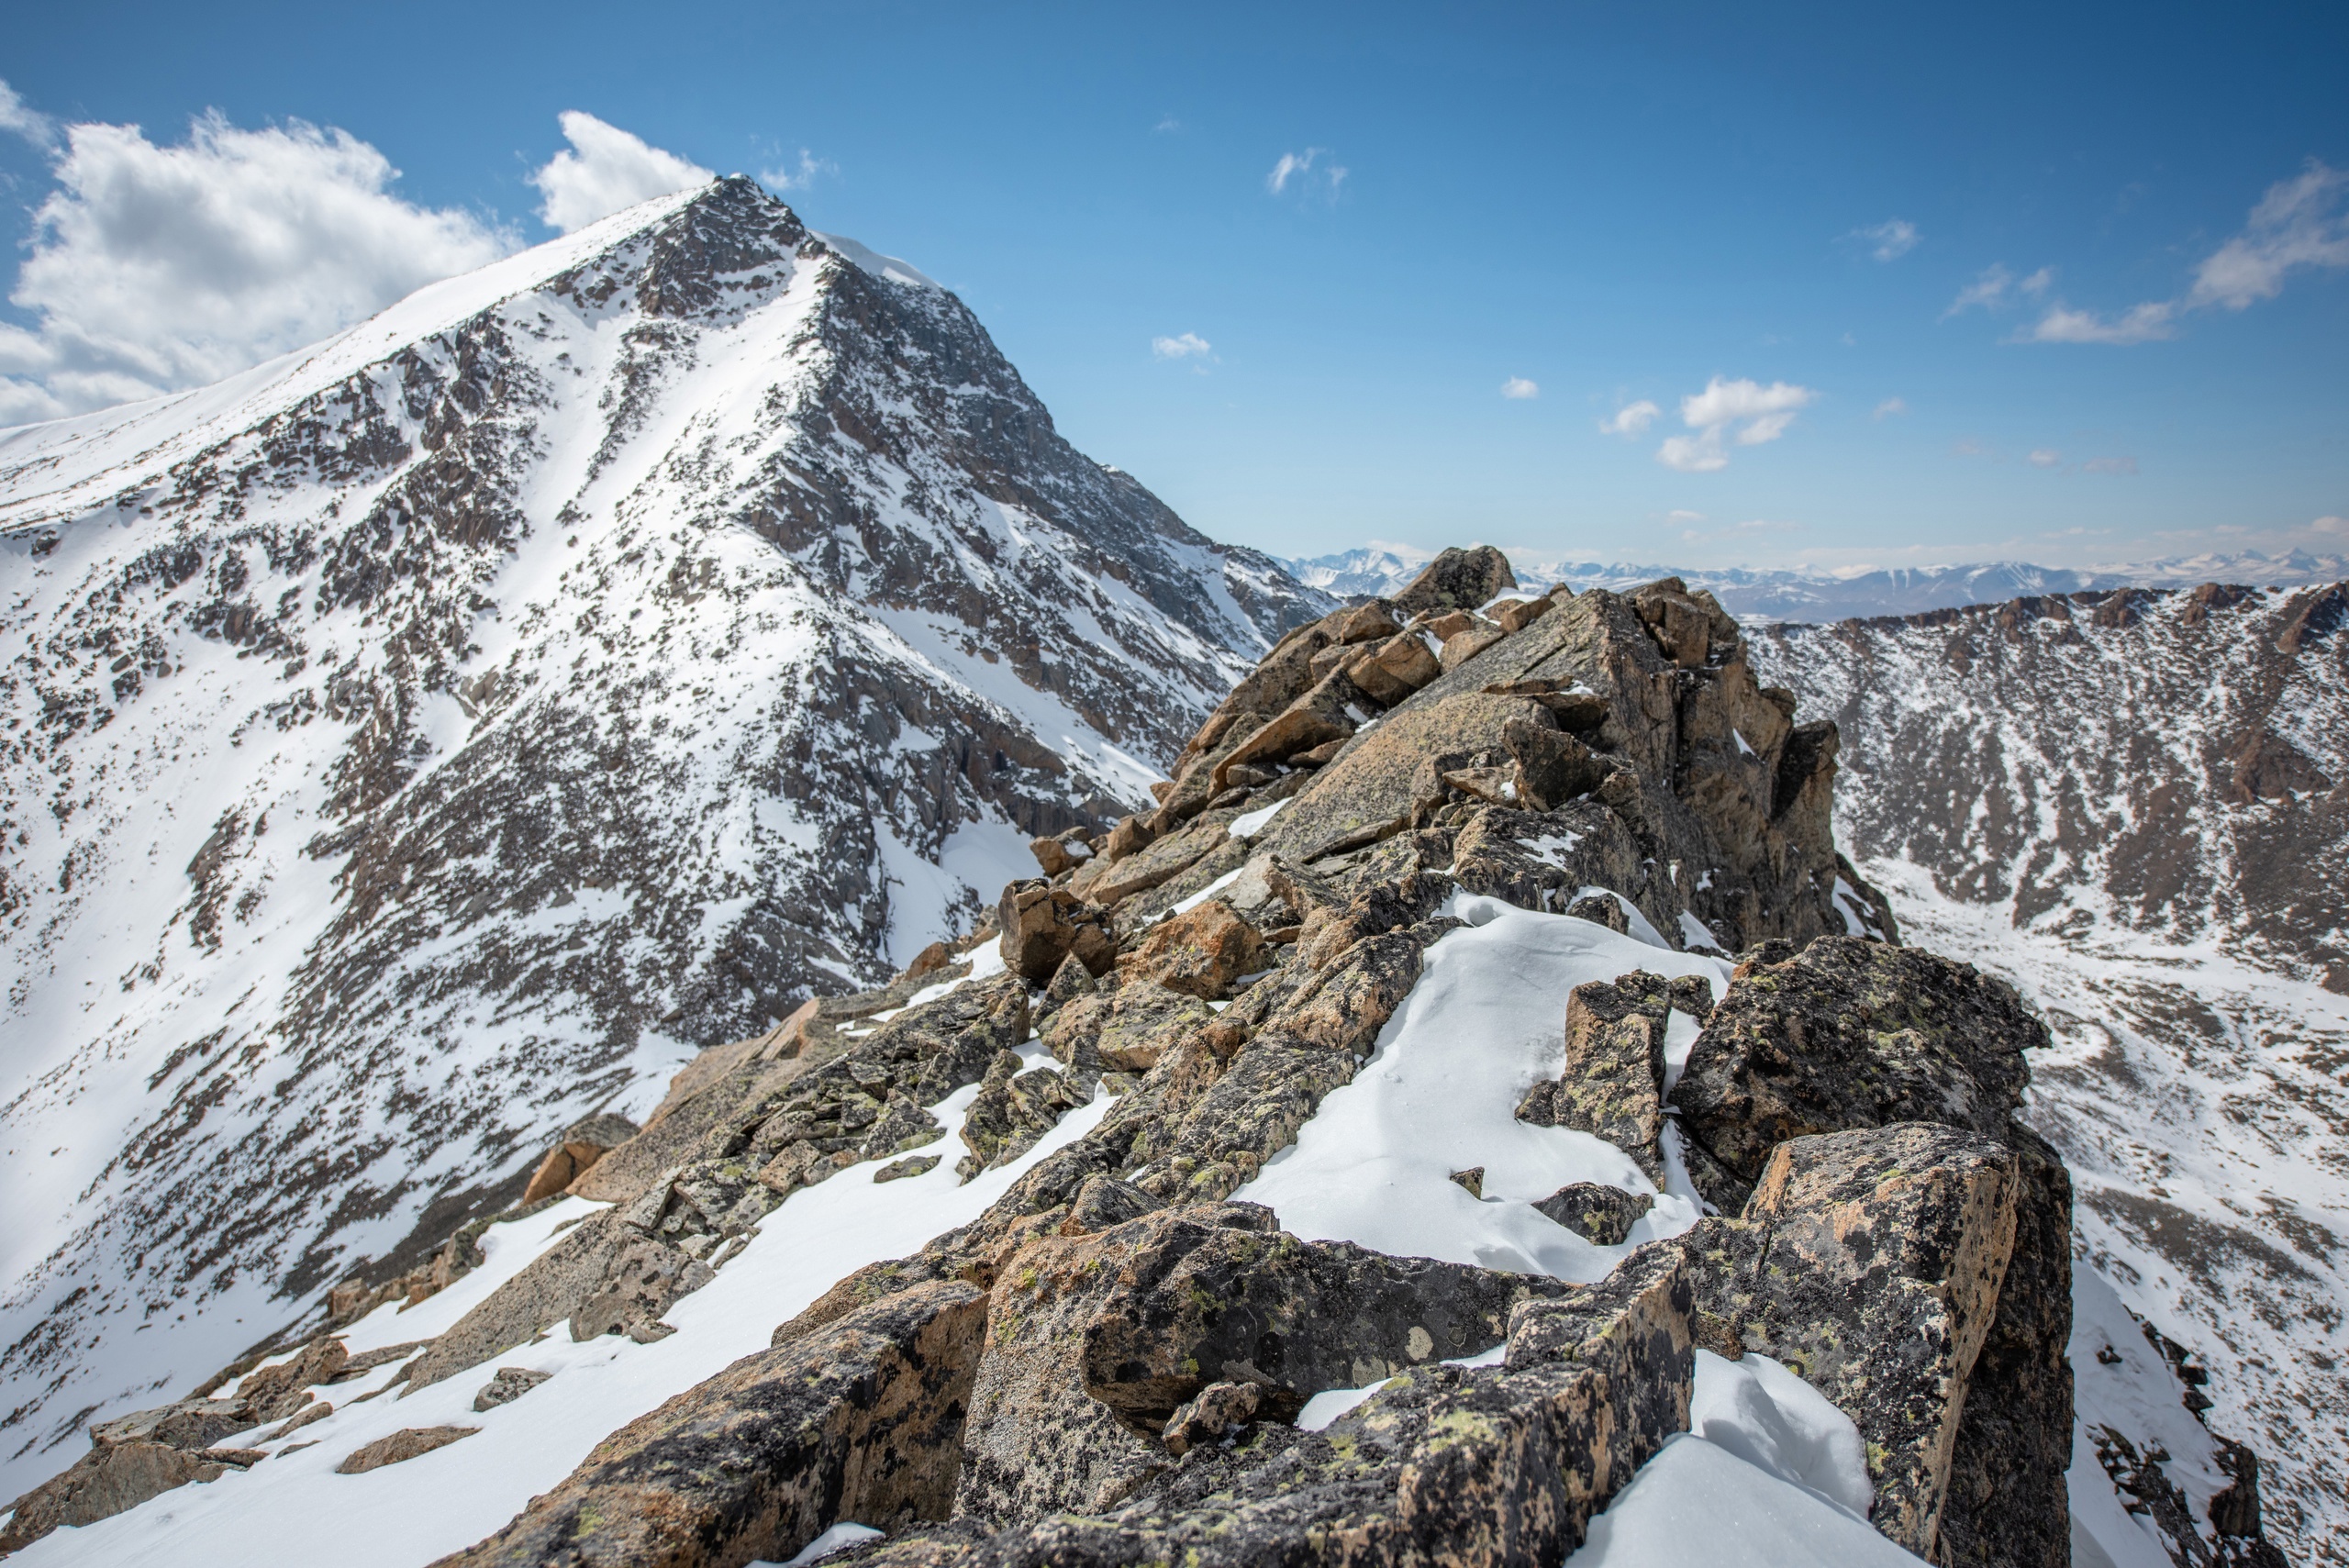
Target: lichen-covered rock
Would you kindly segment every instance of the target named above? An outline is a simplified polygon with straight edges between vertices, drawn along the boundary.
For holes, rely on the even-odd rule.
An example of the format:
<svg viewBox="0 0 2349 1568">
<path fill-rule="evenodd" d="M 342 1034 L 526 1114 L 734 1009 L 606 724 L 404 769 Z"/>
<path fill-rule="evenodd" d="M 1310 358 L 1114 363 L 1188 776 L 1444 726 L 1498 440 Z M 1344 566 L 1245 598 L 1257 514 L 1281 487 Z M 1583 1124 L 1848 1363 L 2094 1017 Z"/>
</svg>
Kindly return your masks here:
<svg viewBox="0 0 2349 1568">
<path fill-rule="evenodd" d="M 657 1324 L 677 1298 L 699 1288 L 716 1275 L 709 1266 L 676 1247 L 649 1237 L 632 1236 L 621 1245 L 599 1282 L 570 1317 L 571 1338 L 583 1341 L 604 1334 L 629 1332 L 641 1325 Z"/>
<path fill-rule="evenodd" d="M 497 1368 L 491 1380 L 478 1391 L 473 1402 L 473 1408 L 477 1412 L 484 1412 L 512 1402 L 551 1377 L 552 1373 L 528 1368 L 508 1366 Z"/>
<path fill-rule="evenodd" d="M 1470 1568 L 1557 1562 L 1581 1543 L 1590 1519 L 1671 1435 L 1687 1428 L 1694 1347 L 1688 1334 L 1689 1286 L 1676 1253 L 1643 1257 L 1598 1286 L 1557 1289 L 1555 1298 L 1520 1305 L 1513 1319 L 1559 1310 L 1523 1338 L 1512 1331 L 1508 1366 L 1469 1369 L 1430 1361 L 1407 1365 L 1373 1398 L 1319 1434 L 1258 1419 L 1230 1447 L 1200 1442 L 1150 1478 L 1114 1514 L 1065 1514 L 986 1536 L 974 1518 L 886 1543 L 863 1561 L 894 1568 L 1103 1568 L 1141 1562 L 1181 1562 L 1201 1568 L 1253 1568 L 1259 1564 L 1456 1564 Z"/>
<path fill-rule="evenodd" d="M 965 1116 L 959 1134 L 970 1151 L 956 1166 L 965 1182 L 983 1171 L 1016 1159 L 1055 1125 L 1063 1113 L 1091 1100 L 1097 1080 L 1076 1071 L 1041 1067 L 1020 1072 L 1020 1059 L 1011 1051 L 1000 1053 L 983 1079 L 978 1093 Z"/>
<path fill-rule="evenodd" d="M 1121 984 L 1152 984 L 1208 1001 L 1225 998 L 1235 981 L 1264 967 L 1266 957 L 1262 933 L 1220 899 L 1209 899 L 1188 911 L 1173 916 L 1151 928 L 1137 946 L 1116 961 Z"/>
<path fill-rule="evenodd" d="M 1627 1240 L 1633 1226 L 1653 1207 L 1654 1196 L 1598 1184 L 1573 1183 L 1532 1205 L 1538 1212 L 1600 1246 L 1618 1246 Z"/>
<path fill-rule="evenodd" d="M 486 1541 L 441 1560 L 440 1568 L 537 1568 L 558 1562 L 573 1568 L 629 1568 L 651 1562 L 698 1568 L 790 1558 L 834 1522 L 846 1519 L 886 1525 L 944 1518 L 952 1494 L 963 1419 L 986 1318 L 985 1295 L 964 1283 L 943 1282 L 913 1286 L 783 1346 L 749 1356 L 607 1438 L 572 1474 Z"/>
<path fill-rule="evenodd" d="M 1012 1259 L 992 1301 L 987 1345 L 974 1385 L 957 1511 L 1004 1526 L 1030 1523 L 1057 1509 L 1108 1510 L 1167 1464 L 1164 1434 L 1179 1410 L 1217 1382 L 1255 1385 L 1255 1412 L 1287 1418 L 1320 1388 L 1374 1382 L 1395 1370 L 1477 1350 L 1502 1338 L 1516 1302 L 1570 1289 L 1554 1282 L 1420 1260 L 1394 1259 L 1343 1243 L 1309 1243 L 1273 1230 L 1269 1211 L 1241 1204 L 1164 1210 L 1104 1233 L 1037 1241 Z"/>
<path fill-rule="evenodd" d="M 2065 1351 L 2072 1332 L 2072 1192 L 2068 1173 L 2053 1149 L 2026 1129 L 2011 1124 L 2007 1138 L 2018 1163 L 2014 1244 L 1999 1290 L 1997 1315 L 1971 1369 L 1940 1526 L 1938 1561 L 1958 1568 L 2067 1568 L 2071 1561 L 2069 1500 L 2065 1477 L 2072 1457 L 2073 1380 Z M 2258 1535 L 2255 1513 L 2238 1535 Z"/>
<path fill-rule="evenodd" d="M 1877 1496 L 1872 1521 L 1887 1538 L 1932 1561 L 1971 1373 L 1994 1323 L 2017 1232 L 2017 1157 L 2002 1143 L 1937 1124 L 1908 1123 L 1798 1139 L 1778 1147 L 1739 1221 L 1707 1220 L 1676 1243 L 1688 1251 L 1707 1342 L 1773 1355 L 1828 1396 L 1859 1426 Z"/>
<path fill-rule="evenodd" d="M 1135 1073 L 1148 1073 L 1182 1037 L 1214 1021 L 1215 1012 L 1197 997 L 1149 982 L 1134 982 L 1077 998 L 1053 1016 L 1043 1030 L 1041 1040 L 1058 1061 L 1074 1064 L 1089 1050 L 1103 1069 Z"/>
<path fill-rule="evenodd" d="M 1709 1161 L 1692 1162 L 1691 1173 L 1707 1197 L 1723 1209 L 1737 1207 L 1778 1143 L 1808 1134 L 1926 1120 L 2001 1138 L 2028 1078 L 2023 1051 L 2048 1045 L 2045 1027 L 2025 1008 L 2010 986 L 1964 963 L 1859 938 L 1822 938 L 1796 954 L 1768 950 L 1746 961 L 1697 1041 L 1671 1097 L 1687 1135 Z"/>
</svg>

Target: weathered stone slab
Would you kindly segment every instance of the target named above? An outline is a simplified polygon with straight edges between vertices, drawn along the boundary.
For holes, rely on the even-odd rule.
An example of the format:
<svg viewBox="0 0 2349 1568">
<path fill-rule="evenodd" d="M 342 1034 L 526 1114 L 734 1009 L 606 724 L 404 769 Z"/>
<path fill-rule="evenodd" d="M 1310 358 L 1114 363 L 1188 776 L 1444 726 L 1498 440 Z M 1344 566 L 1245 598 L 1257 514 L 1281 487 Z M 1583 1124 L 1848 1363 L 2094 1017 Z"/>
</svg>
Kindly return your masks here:
<svg viewBox="0 0 2349 1568">
<path fill-rule="evenodd" d="M 1955 961 L 1854 937 L 1820 938 L 1797 954 L 1771 949 L 1746 962 L 1698 1039 L 1671 1098 L 1691 1140 L 1720 1169 L 1692 1162 L 1691 1173 L 1707 1197 L 1725 1210 L 1738 1206 L 1777 1145 L 1790 1138 L 1908 1121 L 1929 1121 L 2000 1139 L 2028 1082 L 2024 1051 L 2047 1045 L 2046 1030 L 2006 984 Z"/>
<path fill-rule="evenodd" d="M 1705 1341 L 1722 1351 L 1753 1350 L 1775 1357 L 1820 1390 L 1854 1420 L 1866 1445 L 1879 1532 L 1921 1556 L 1932 1559 L 1971 1371 L 1994 1322 L 2016 1235 L 2017 1157 L 2001 1143 L 1940 1125 L 1909 1123 L 1794 1140 L 1776 1151 L 1741 1220 L 1706 1220 L 1686 1237 Z"/>
</svg>

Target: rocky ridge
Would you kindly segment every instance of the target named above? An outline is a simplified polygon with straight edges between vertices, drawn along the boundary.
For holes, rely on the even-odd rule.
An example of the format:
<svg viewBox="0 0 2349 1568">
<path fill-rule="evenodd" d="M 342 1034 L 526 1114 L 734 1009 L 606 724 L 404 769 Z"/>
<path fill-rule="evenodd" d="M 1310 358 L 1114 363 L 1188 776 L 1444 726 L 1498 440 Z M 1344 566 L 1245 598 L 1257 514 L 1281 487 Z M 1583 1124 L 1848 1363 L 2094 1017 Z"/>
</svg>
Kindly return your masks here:
<svg viewBox="0 0 2349 1568">
<path fill-rule="evenodd" d="M 510 1518 L 448 1564 L 739 1563 L 791 1557 L 819 1539 L 872 1563 L 1557 1562 L 1696 1441 L 1734 1443 L 1734 1423 L 1689 1431 L 1708 1385 L 1742 1363 L 1782 1367 L 1844 1436 L 1786 1497 L 1875 1542 L 1940 1563 L 2066 1563 L 2075 1540 L 2070 1184 L 2060 1158 L 2016 1119 L 2045 1029 L 2009 986 L 1964 964 L 1898 944 L 1881 899 L 1837 854 L 1828 828 L 1838 737 L 1755 679 L 1735 624 L 1682 584 L 1510 600 L 1508 566 L 1490 550 L 1449 552 L 1396 599 L 1341 609 L 1287 635 L 1190 740 L 1152 810 L 1035 840 L 1039 875 L 1005 887 L 990 943 L 931 953 L 883 994 L 811 1005 L 777 1029 L 704 1053 L 650 1120 L 571 1178 L 572 1221 L 370 1393 L 448 1411 L 436 1387 L 474 1384 L 479 1425 L 401 1426 L 349 1452 L 394 1473 L 452 1444 L 494 1473 L 523 1416 L 589 1384 L 589 1362 L 534 1375 L 564 1340 L 639 1365 L 711 1329 L 704 1312 L 825 1205 L 908 1190 L 1000 1194 L 918 1248 L 807 1285 L 767 1344 L 620 1425 L 553 1484 L 508 1488 Z M 1400 1254 L 1291 1227 L 1267 1196 L 1328 1151 L 1317 1128 L 1378 1089 L 1465 942 L 1537 931 L 1584 973 L 1521 1070 L 1461 1084 L 1454 1104 L 1501 1095 L 1492 1161 L 1432 1178 L 1455 1214 L 1515 1211 L 1560 1237 L 1564 1273 Z M 2201 1561 L 2280 1562 L 2261 1535 L 2255 1466 L 2179 1518 Z M 343 1374 L 337 1356 L 399 1315 L 385 1303 L 357 1323 L 328 1321 L 240 1377 L 233 1400 Z M 317 1462 L 281 1446 L 251 1475 L 285 1466 L 284 1506 L 331 1507 L 329 1459 L 392 1416 L 317 1420 Z M 1612 1179 L 1520 1195 L 1505 1145 L 1518 1139 Z M 202 1558 L 202 1538 L 139 1533 L 135 1510 L 108 1540 Z"/>
<path fill-rule="evenodd" d="M 462 1222 L 513 1205 L 553 1136 L 598 1112 L 641 1121 L 670 1072 L 702 1047 L 772 1031 L 807 1000 L 861 992 L 979 923 L 1030 838 L 1127 816 L 1205 711 L 1291 626 L 1329 607 L 1259 555 L 1207 541 L 1129 476 L 1077 454 L 964 306 L 908 266 L 817 233 L 745 179 L 659 200 L 417 296 L 328 342 L 203 391 L 0 435 L 0 938 L 8 1075 L 0 1101 L 8 1215 L 0 1221 L 0 1475 L 21 1485 L 69 1461 L 89 1418 L 151 1399 L 184 1366 L 234 1354 L 365 1258 L 367 1288 L 407 1296 L 460 1261 L 432 1254 Z"/>
</svg>

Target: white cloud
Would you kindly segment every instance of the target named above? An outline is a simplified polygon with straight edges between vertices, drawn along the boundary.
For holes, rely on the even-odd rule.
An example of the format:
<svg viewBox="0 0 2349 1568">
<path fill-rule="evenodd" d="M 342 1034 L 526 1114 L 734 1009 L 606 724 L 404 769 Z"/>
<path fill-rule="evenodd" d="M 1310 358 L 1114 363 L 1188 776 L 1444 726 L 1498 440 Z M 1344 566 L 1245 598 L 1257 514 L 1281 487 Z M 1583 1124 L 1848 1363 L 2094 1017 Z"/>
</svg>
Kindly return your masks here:
<svg viewBox="0 0 2349 1568">
<path fill-rule="evenodd" d="M 2123 455 L 2092 459 L 2081 465 L 2085 473 L 2123 475 L 2135 475 L 2138 472 L 2138 463 L 2133 456 Z"/>
<path fill-rule="evenodd" d="M 539 214 L 549 225 L 566 234 L 630 206 L 708 182 L 713 173 L 582 111 L 568 110 L 558 117 L 562 135 L 572 144 L 529 177 L 545 197 Z"/>
<path fill-rule="evenodd" d="M 1610 417 L 1600 422 L 1598 428 L 1604 433 L 1635 437 L 1643 433 L 1662 411 L 1653 401 L 1642 400 L 1626 406 Z"/>
<path fill-rule="evenodd" d="M 774 168 L 763 170 L 758 176 L 760 183 L 771 190 L 780 192 L 808 189 L 818 176 L 839 174 L 838 166 L 829 160 L 815 157 L 809 150 L 801 148 L 795 163 L 780 162 Z"/>
<path fill-rule="evenodd" d="M 1766 386 L 1746 378 L 1731 382 L 1715 375 L 1702 392 L 1681 399 L 1681 419 L 1695 434 L 1667 438 L 1656 453 L 1657 461 L 1683 472 L 1714 472 L 1728 465 L 1727 445 L 1753 446 L 1775 440 L 1783 435 L 1800 409 L 1816 400 L 1816 391 L 1781 381 Z"/>
<path fill-rule="evenodd" d="M 2053 469 L 2060 466 L 2062 461 L 2061 452 L 2047 449 L 2036 449 L 2028 453 L 2025 460 L 2031 465 L 2044 469 Z"/>
<path fill-rule="evenodd" d="M 2272 185 L 2249 217 L 2245 232 L 2231 239 L 2198 266 L 2187 304 L 2189 308 L 2219 305 L 2236 311 L 2280 293 L 2286 274 L 2299 267 L 2349 268 L 2349 217 L 2338 211 L 2349 177 L 2312 159 L 2299 177 Z"/>
<path fill-rule="evenodd" d="M 2082 344 L 2128 345 L 2168 338 L 2174 334 L 2175 304 L 2171 302 L 2145 302 L 2117 317 L 2104 317 L 2088 311 L 2074 309 L 2059 304 L 2048 309 L 2020 340 Z"/>
<path fill-rule="evenodd" d="M 1916 225 L 1909 220 L 1893 218 L 1881 224 L 1851 231 L 1845 238 L 1860 240 L 1869 245 L 1873 258 L 1879 262 L 1890 262 L 1908 253 L 1920 242 L 1921 235 Z"/>
<path fill-rule="evenodd" d="M 1523 377 L 1512 376 L 1506 379 L 1499 392 L 1504 398 L 1515 400 L 1529 400 L 1538 398 L 1540 391 L 1538 384 L 1532 380 Z"/>
<path fill-rule="evenodd" d="M 1667 520 L 1683 523 L 1695 523 L 1706 521 L 1706 515 L 1696 511 L 1685 509 L 1675 509 L 1667 512 Z"/>
<path fill-rule="evenodd" d="M 1154 357 L 1172 360 L 1211 356 L 1211 344 L 1193 332 L 1186 331 L 1175 337 L 1158 336 L 1152 339 L 1152 350 Z"/>
<path fill-rule="evenodd" d="M 1302 193 L 1319 189 L 1333 203 L 1350 170 L 1333 162 L 1322 163 L 1328 150 L 1309 147 L 1302 153 L 1285 153 L 1266 177 L 1266 189 L 1275 195 L 1284 195 L 1293 183 Z"/>
<path fill-rule="evenodd" d="M 1163 117 L 1157 122 L 1153 128 L 1156 132 L 1164 133 L 1179 132 L 1184 127 L 1177 117 L 1170 114 Z"/>
<path fill-rule="evenodd" d="M 56 124 L 50 117 L 30 108 L 5 80 L 0 80 L 0 130 L 17 135 L 42 149 L 51 149 L 57 145 L 58 136 Z"/>
<path fill-rule="evenodd" d="M 1873 413 L 1872 417 L 1878 420 L 1892 417 L 1904 415 L 1909 410 L 1904 399 L 1896 395 L 1885 399 L 1877 405 Z"/>
<path fill-rule="evenodd" d="M 66 127 L 51 166 L 56 186 L 39 206 L 11 301 L 39 318 L 32 330 L 0 324 L 0 424 L 49 417 L 207 383 L 325 337 L 433 281 L 482 265 L 515 249 L 516 238 L 462 210 L 422 208 L 391 193 L 399 173 L 379 150 L 341 131 L 301 123 L 246 131 L 210 113 L 194 121 L 184 143 L 157 147 L 137 127 L 83 123 Z"/>
<path fill-rule="evenodd" d="M 2349 534 L 2349 517 L 2329 515 L 2313 519 L 2310 526 L 2312 532 Z"/>
<path fill-rule="evenodd" d="M 2271 185 L 2248 217 L 2243 233 L 2232 238 L 2197 265 L 2191 287 L 2181 297 L 2141 303 L 2112 317 L 2055 303 L 2019 340 L 2074 344 L 2129 345 L 2174 337 L 2179 317 L 2189 311 L 2216 307 L 2238 311 L 2280 294 L 2289 272 L 2303 268 L 2349 269 L 2349 214 L 2343 211 L 2349 176 L 2312 159 L 2299 176 Z"/>
</svg>

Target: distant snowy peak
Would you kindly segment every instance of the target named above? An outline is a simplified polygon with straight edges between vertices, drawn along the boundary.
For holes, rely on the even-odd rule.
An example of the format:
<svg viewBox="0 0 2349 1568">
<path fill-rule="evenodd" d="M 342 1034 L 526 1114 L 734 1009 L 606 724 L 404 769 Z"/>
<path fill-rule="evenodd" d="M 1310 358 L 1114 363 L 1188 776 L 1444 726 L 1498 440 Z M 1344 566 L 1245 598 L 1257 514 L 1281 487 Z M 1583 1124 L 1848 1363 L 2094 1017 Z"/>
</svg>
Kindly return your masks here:
<svg viewBox="0 0 2349 1568">
<path fill-rule="evenodd" d="M 2073 570 L 2011 562 L 1889 569 L 1851 574 L 1742 568 L 1707 570 L 1662 565 L 1543 558 L 1536 550 L 1508 550 L 1522 586 L 1540 589 L 1564 581 L 1579 591 L 1598 586 L 1620 592 L 1669 575 L 1712 593 L 1730 613 L 1749 623 L 1795 622 L 1822 624 L 1845 619 L 1905 615 L 2028 596 L 2121 587 L 2188 587 L 2210 582 L 2282 587 L 2310 586 L 2349 578 L 2349 557 L 2294 551 L 2271 557 L 2255 551 L 2178 557 Z M 1375 544 L 1361 550 L 1282 562 L 1298 581 L 1342 596 L 1391 596 L 1418 574 L 1428 556 L 1408 546 Z"/>
</svg>

